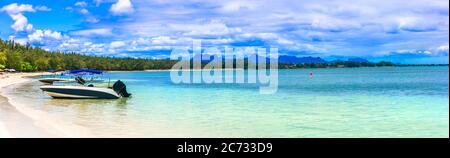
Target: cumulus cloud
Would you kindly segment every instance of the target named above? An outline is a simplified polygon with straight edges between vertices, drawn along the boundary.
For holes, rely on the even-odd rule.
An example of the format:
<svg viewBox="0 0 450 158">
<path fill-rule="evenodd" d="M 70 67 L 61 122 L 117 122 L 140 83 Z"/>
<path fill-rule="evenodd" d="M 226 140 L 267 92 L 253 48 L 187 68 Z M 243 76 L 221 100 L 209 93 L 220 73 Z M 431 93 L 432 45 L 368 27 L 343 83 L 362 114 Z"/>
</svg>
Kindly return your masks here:
<svg viewBox="0 0 450 158">
<path fill-rule="evenodd" d="M 257 1 L 248 1 L 230 0 L 232 1 L 227 1 L 221 6 L 220 11 L 227 12 L 233 12 L 241 10 L 251 10 L 256 9 L 259 4 Z"/>
<path fill-rule="evenodd" d="M 448 47 L 448 33 L 449 2 L 444 0 L 411 0 L 406 3 L 402 0 L 392 0 L 381 3 L 376 0 L 355 1 L 351 0 L 322 0 L 310 1 L 302 0 L 298 1 L 282 0 L 277 1 L 261 0 L 254 0 L 240 1 L 236 0 L 224 1 L 209 0 L 199 1 L 195 0 L 147 1 L 111 0 L 101 0 L 85 1 L 81 0 L 70 8 L 77 13 L 84 13 L 85 22 L 98 23 L 94 25 L 83 25 L 81 30 L 69 31 L 69 35 L 84 39 L 75 50 L 82 51 L 112 51 L 119 52 L 161 49 L 166 49 L 172 46 L 188 46 L 193 39 L 202 39 L 205 45 L 212 46 L 270 46 L 279 47 L 280 53 L 287 52 L 294 56 L 296 52 L 304 52 L 313 53 L 325 56 L 330 55 L 365 56 L 376 54 L 382 52 L 413 52 L 425 55 L 443 54 L 435 52 L 445 52 Z M 16 4 L 17 9 L 1 9 L 8 14 L 19 14 L 23 16 L 25 12 L 31 12 L 38 11 L 37 7 L 29 7 Z M 27 30 L 28 21 L 20 16 L 16 16 L 17 25 L 13 28 L 19 30 Z M 97 12 L 93 9 L 94 5 L 108 7 L 106 13 L 119 16 L 110 18 L 110 15 L 90 15 Z M 119 47 L 110 44 L 115 41 L 123 41 L 126 45 Z M 128 15 L 122 18 L 118 15 Z"/>
<path fill-rule="evenodd" d="M 51 11 L 51 8 L 49 8 L 46 6 L 37 6 L 34 8 L 38 11 Z"/>
<path fill-rule="evenodd" d="M 8 14 L 14 21 L 14 22 L 11 26 L 11 28 L 17 32 L 21 31 L 25 31 L 29 32 L 33 30 L 33 25 L 28 23 L 28 19 L 23 15 L 24 12 L 28 12 L 45 11 L 50 11 L 51 9 L 45 6 L 40 6 L 34 7 L 31 5 L 27 4 L 23 4 L 11 3 L 11 4 L 4 6 L 0 9 L 0 12 L 4 12 Z"/>
<path fill-rule="evenodd" d="M 88 8 L 90 8 L 89 4 L 87 2 L 83 1 L 77 1 L 74 5 L 74 7 L 67 7 L 64 9 L 71 11 L 75 11 L 83 15 L 84 17 L 84 21 L 86 22 L 93 23 L 97 23 L 101 20 L 98 17 L 98 16 L 93 15 Z M 97 3 L 96 1 L 93 2 Z"/>
<path fill-rule="evenodd" d="M 83 14 L 89 14 L 89 11 L 86 9 L 84 8 L 80 10 L 80 13 Z"/>
<path fill-rule="evenodd" d="M 58 40 L 62 38 L 62 34 L 59 32 L 54 31 L 50 30 L 37 30 L 30 34 L 28 36 L 28 40 L 31 42 L 37 41 L 37 42 L 41 41 L 45 39 L 54 39 Z"/>
<path fill-rule="evenodd" d="M 359 22 L 344 20 L 346 19 L 340 19 L 323 16 L 321 16 L 313 19 L 313 20 L 311 23 L 312 28 L 328 31 L 346 31 L 352 29 L 357 29 L 361 27 L 361 24 L 357 23 Z"/>
<path fill-rule="evenodd" d="M 26 4 L 22 4 L 18 5 L 17 3 L 13 3 L 2 7 L 0 10 L 1 12 L 5 12 L 15 21 L 14 24 L 11 25 L 11 28 L 17 32 L 20 31 L 30 31 L 33 29 L 33 25 L 28 23 L 28 19 L 23 15 L 23 12 L 35 12 L 35 10 L 32 5 Z"/>
<path fill-rule="evenodd" d="M 377 56 L 386 56 L 405 55 L 414 55 L 417 57 L 440 57 L 444 56 L 448 57 L 449 53 L 449 45 L 447 44 L 445 45 L 441 45 L 429 48 L 430 49 L 402 49 L 391 51 L 377 52 L 379 53 L 375 55 Z"/>
<path fill-rule="evenodd" d="M 77 2 L 73 5 L 80 7 L 86 7 L 87 5 L 88 4 L 84 1 L 79 1 Z"/>
<path fill-rule="evenodd" d="M 1 8 L 0 11 L 8 14 L 14 21 L 14 22 L 11 26 L 12 29 L 16 31 L 16 33 L 10 36 L 10 40 L 13 40 L 21 44 L 25 44 L 29 43 L 32 44 L 39 43 L 43 49 L 48 49 L 53 48 L 54 44 L 58 43 L 63 39 L 68 37 L 60 33 L 62 32 L 54 31 L 47 29 L 35 29 L 32 24 L 28 23 L 28 19 L 24 15 L 25 11 L 26 12 L 47 11 L 51 11 L 51 9 L 45 6 L 38 6 L 34 7 L 28 4 L 22 4 L 12 3 Z"/>
<path fill-rule="evenodd" d="M 436 48 L 437 51 L 441 51 L 446 52 L 444 51 L 448 52 L 449 50 L 449 45 L 447 44 L 448 45 L 443 45 Z"/>
<path fill-rule="evenodd" d="M 16 36 L 12 35 L 8 37 L 8 40 L 13 40 L 13 41 L 23 45 L 26 45 L 28 43 L 28 39 L 26 38 L 16 38 Z"/>
<path fill-rule="evenodd" d="M 223 23 L 217 20 L 213 20 L 205 23 L 195 24 L 169 24 L 168 26 L 173 29 L 179 31 L 184 31 L 183 35 L 192 36 L 213 35 L 211 36 L 225 35 L 243 31 L 239 28 L 231 28 L 226 25 Z"/>
<path fill-rule="evenodd" d="M 33 29 L 33 25 L 28 23 L 28 19 L 22 14 L 11 14 L 10 17 L 15 21 L 13 25 L 11 25 L 11 28 L 18 32 L 19 31 L 32 31 Z"/>
<path fill-rule="evenodd" d="M 134 12 L 133 4 L 132 4 L 130 0 L 118 0 L 117 2 L 112 5 L 109 11 L 114 15 L 124 15 L 129 14 Z"/>
<path fill-rule="evenodd" d="M 8 14 L 12 15 L 13 14 L 20 14 L 24 12 L 35 12 L 35 9 L 33 9 L 33 6 L 28 4 L 22 4 L 18 5 L 17 3 L 13 3 L 2 7 L 0 10 L 7 13 Z"/>
<path fill-rule="evenodd" d="M 433 53 L 432 54 L 436 55 L 447 56 L 449 55 L 449 46 L 447 43 L 446 45 L 442 45 L 435 48 L 433 48 L 429 51 Z"/>
<path fill-rule="evenodd" d="M 94 3 L 97 5 L 95 6 L 99 6 L 102 2 L 103 4 L 103 0 L 94 0 Z"/>
<path fill-rule="evenodd" d="M 89 16 L 84 20 L 90 23 L 98 23 L 100 20 L 93 16 Z"/>
<path fill-rule="evenodd" d="M 95 29 L 88 29 L 84 30 L 74 31 L 70 33 L 71 35 L 84 36 L 107 36 L 112 35 L 112 29 L 110 28 L 97 28 Z"/>
<path fill-rule="evenodd" d="M 153 37 L 151 40 L 150 39 L 151 43 L 159 45 L 173 44 L 176 43 L 176 40 L 175 40 L 168 36 L 157 36 L 159 37 Z M 142 41 L 142 40 L 143 39 L 139 40 Z M 139 42 L 142 43 L 144 42 Z"/>
<path fill-rule="evenodd" d="M 122 41 L 114 41 L 110 43 L 110 47 L 113 48 L 117 48 L 122 47 L 126 45 L 126 43 Z"/>
<path fill-rule="evenodd" d="M 135 5 L 139 7 L 132 16 L 133 21 L 122 22 L 120 28 L 125 32 L 138 36 L 175 36 L 191 38 L 202 38 L 206 40 L 216 40 L 217 45 L 227 45 L 232 42 L 236 42 L 253 44 L 260 39 L 262 45 L 268 44 L 273 46 L 282 47 L 281 52 L 289 50 L 318 52 L 324 55 L 368 55 L 382 51 L 393 51 L 403 49 L 421 49 L 426 50 L 431 41 L 448 42 L 448 2 L 444 0 L 433 0 L 429 1 L 413 0 L 406 3 L 400 0 L 394 0 L 383 3 L 373 0 L 357 2 L 349 0 L 327 1 L 320 0 L 316 1 L 298 1 L 294 2 L 286 0 L 274 1 L 263 0 L 253 1 L 219 1 L 207 0 L 202 2 L 185 0 L 175 0 L 170 2 L 155 1 L 151 3 L 140 1 L 133 1 Z M 178 10 L 175 14 L 172 10 Z M 390 47 L 384 47 L 387 43 Z"/>
</svg>

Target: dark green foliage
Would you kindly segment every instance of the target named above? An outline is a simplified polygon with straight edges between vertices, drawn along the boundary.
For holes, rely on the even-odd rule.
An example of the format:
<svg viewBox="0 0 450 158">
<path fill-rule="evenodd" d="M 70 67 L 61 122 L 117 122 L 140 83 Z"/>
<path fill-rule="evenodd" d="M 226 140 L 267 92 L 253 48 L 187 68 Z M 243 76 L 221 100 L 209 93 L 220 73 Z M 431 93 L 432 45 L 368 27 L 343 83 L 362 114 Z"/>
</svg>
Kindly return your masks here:
<svg viewBox="0 0 450 158">
<path fill-rule="evenodd" d="M 16 43 L 13 41 L 5 41 L 0 39 L 0 69 L 9 68 L 27 72 L 34 71 L 63 70 L 67 70 L 84 68 L 104 70 L 116 70 L 129 71 L 133 70 L 168 69 L 173 68 L 171 67 L 179 61 L 173 60 L 136 59 L 134 58 L 120 58 L 97 56 L 92 56 L 84 55 L 72 52 L 67 53 L 61 52 L 52 52 L 46 51 L 38 47 L 33 47 L 29 45 L 24 46 Z M 336 62 L 323 63 L 301 64 L 287 64 L 279 63 L 278 67 L 279 69 L 302 68 L 323 68 L 356 67 L 367 67 L 390 66 L 397 66 L 390 62 L 384 62 L 384 61 L 376 63 L 363 62 L 335 61 Z M 244 66 L 238 66 L 241 68 L 248 69 L 249 60 L 244 60 Z M 208 63 L 206 62 L 202 62 L 202 68 Z M 236 60 L 232 65 L 236 68 Z M 266 68 L 270 67 L 268 64 Z"/>
<path fill-rule="evenodd" d="M 12 41 L 5 41 L 0 39 L 0 68 L 10 68 L 25 72 L 36 71 L 59 70 L 66 70 L 84 68 L 104 70 L 121 70 L 125 71 L 134 70 L 159 69 L 169 69 L 178 61 L 168 60 L 157 60 L 145 59 L 123 58 L 105 57 L 95 56 L 90 56 L 74 53 L 52 52 L 46 51 L 37 47 L 25 46 L 15 43 Z"/>
<path fill-rule="evenodd" d="M 382 61 L 377 63 L 365 62 L 361 62 L 341 61 L 335 61 L 337 62 L 321 63 L 301 64 L 279 64 L 279 67 L 284 69 L 301 68 L 343 68 L 362 67 L 373 67 L 392 66 L 397 66 L 391 62 Z"/>
</svg>

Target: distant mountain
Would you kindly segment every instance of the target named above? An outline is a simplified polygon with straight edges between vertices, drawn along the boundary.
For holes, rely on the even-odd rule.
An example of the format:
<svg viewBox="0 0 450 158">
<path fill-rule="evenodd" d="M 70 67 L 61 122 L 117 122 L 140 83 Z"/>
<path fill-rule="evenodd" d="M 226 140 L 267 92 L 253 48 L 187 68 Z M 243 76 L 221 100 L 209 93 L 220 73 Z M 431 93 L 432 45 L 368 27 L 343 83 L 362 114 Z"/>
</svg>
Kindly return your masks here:
<svg viewBox="0 0 450 158">
<path fill-rule="evenodd" d="M 202 62 L 208 62 L 213 60 L 216 59 L 221 58 L 217 55 L 202 54 L 198 54 L 196 55 L 192 58 L 190 59 L 196 60 L 201 59 Z M 222 57 L 222 61 L 223 60 L 226 58 Z"/>
<path fill-rule="evenodd" d="M 293 56 L 281 55 L 283 56 L 279 56 L 279 60 L 278 61 L 279 63 L 290 64 L 303 64 L 320 63 L 324 63 L 328 62 L 319 57 L 299 57 Z"/>
<path fill-rule="evenodd" d="M 321 63 L 326 63 L 328 62 L 319 57 L 310 57 L 312 56 L 306 57 L 299 57 L 293 56 L 283 55 L 278 57 L 278 63 L 287 64 L 302 64 Z M 194 56 L 193 59 L 196 60 L 200 59 L 200 56 L 201 56 L 201 61 L 203 62 L 207 62 L 215 59 L 220 57 L 214 55 L 202 54 L 202 55 L 198 55 Z M 255 59 L 257 59 L 258 56 L 254 55 L 249 56 L 251 57 L 246 57 L 245 59 L 252 61 Z M 268 57 L 266 61 L 270 61 Z M 225 60 L 223 57 L 221 58 L 224 60 Z"/>
<path fill-rule="evenodd" d="M 324 59 L 331 62 L 331 63 L 336 62 L 348 62 L 365 63 L 369 63 L 370 61 L 366 59 L 361 57 L 351 56 L 346 56 L 330 55 L 332 56 L 328 56 L 324 57 Z"/>
<path fill-rule="evenodd" d="M 365 63 L 369 63 L 369 61 L 363 58 L 357 57 L 353 58 L 348 58 L 347 62 L 348 61 L 350 62 Z"/>
</svg>

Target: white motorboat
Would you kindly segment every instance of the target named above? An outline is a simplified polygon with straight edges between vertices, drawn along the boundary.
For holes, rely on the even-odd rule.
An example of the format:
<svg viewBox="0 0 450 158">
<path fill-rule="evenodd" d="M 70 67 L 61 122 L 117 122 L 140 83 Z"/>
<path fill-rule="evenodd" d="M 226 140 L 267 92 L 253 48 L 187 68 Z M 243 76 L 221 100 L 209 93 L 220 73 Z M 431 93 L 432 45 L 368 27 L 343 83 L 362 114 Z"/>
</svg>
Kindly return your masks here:
<svg viewBox="0 0 450 158">
<path fill-rule="evenodd" d="M 99 87 L 95 87 L 92 85 L 85 86 L 83 80 L 80 81 L 81 78 L 76 78 L 77 82 L 83 85 L 50 85 L 42 86 L 39 88 L 49 95 L 54 98 L 58 98 L 81 99 L 117 99 L 123 97 L 128 97 L 131 95 L 126 90 L 126 85 L 122 81 L 118 81 L 110 88 Z"/>
</svg>

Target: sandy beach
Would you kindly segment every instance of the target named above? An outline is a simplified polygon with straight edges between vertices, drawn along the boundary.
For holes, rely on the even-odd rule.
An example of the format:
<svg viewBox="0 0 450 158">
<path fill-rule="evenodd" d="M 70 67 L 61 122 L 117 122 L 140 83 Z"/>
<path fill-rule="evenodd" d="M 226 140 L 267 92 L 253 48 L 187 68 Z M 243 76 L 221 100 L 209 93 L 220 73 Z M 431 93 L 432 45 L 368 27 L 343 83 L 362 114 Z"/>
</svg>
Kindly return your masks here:
<svg viewBox="0 0 450 158">
<path fill-rule="evenodd" d="M 49 74 L 45 72 L 37 72 L 35 73 L 3 73 L 0 77 L 0 138 L 19 137 L 57 137 L 59 134 L 49 131 L 37 122 L 28 116 L 24 114 L 10 103 L 6 97 L 2 96 L 2 93 L 5 87 L 30 81 L 32 80 L 26 77 Z"/>
</svg>

